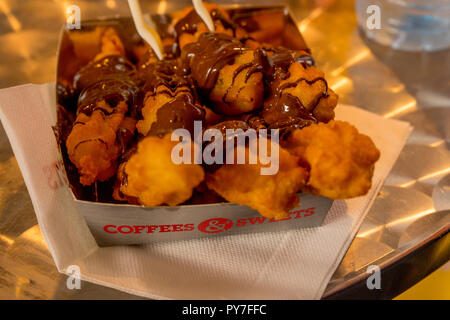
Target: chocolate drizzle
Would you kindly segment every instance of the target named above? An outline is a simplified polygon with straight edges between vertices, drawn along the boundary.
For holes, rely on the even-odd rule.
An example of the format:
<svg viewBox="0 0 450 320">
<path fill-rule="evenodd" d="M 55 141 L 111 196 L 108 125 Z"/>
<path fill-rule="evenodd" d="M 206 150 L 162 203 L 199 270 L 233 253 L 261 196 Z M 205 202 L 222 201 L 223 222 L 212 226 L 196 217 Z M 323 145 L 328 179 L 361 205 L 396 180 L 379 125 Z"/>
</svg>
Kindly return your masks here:
<svg viewBox="0 0 450 320">
<path fill-rule="evenodd" d="M 115 108 L 120 101 L 125 101 L 130 106 L 134 106 L 134 99 L 137 89 L 134 83 L 128 80 L 120 80 L 109 79 L 96 83 L 82 91 L 78 100 L 78 105 L 77 114 L 83 113 L 90 116 L 94 110 L 101 110 L 106 116 L 113 112 L 99 106 L 97 103 L 104 100 L 110 107 Z"/>
<path fill-rule="evenodd" d="M 204 22 L 193 8 L 185 17 L 181 19 L 176 23 L 174 27 L 177 38 L 183 33 L 195 34 L 197 31 L 197 25 Z M 235 28 L 234 24 L 222 14 L 220 10 L 214 9 L 210 11 L 211 18 L 215 21 L 220 21 L 225 29 L 231 29 L 234 33 Z"/>
<path fill-rule="evenodd" d="M 227 104 L 226 98 L 227 98 L 229 92 L 233 86 L 238 75 L 245 70 L 247 70 L 244 81 L 246 84 L 253 73 L 264 71 L 266 65 L 267 65 L 266 61 L 267 61 L 265 54 L 262 50 L 258 49 L 254 53 L 254 60 L 251 62 L 243 64 L 236 68 L 233 74 L 232 81 L 230 85 L 225 92 L 222 98 L 222 101 Z"/>
<path fill-rule="evenodd" d="M 117 55 L 111 55 L 91 63 L 82 68 L 75 76 L 73 85 L 75 89 L 80 92 L 77 107 L 77 114 L 83 113 L 90 115 L 95 110 L 102 110 L 105 115 L 111 114 L 110 111 L 98 106 L 97 103 L 104 100 L 109 106 L 113 108 L 121 101 L 125 101 L 133 109 L 135 102 L 134 98 L 138 90 L 135 81 L 136 71 L 134 65 L 125 58 Z"/>
<path fill-rule="evenodd" d="M 181 57 L 184 69 L 190 71 L 190 74 L 198 87 L 207 91 L 211 90 L 215 85 L 219 75 L 220 70 L 225 66 L 233 63 L 235 58 L 246 50 L 240 41 L 235 38 L 225 34 L 203 33 L 199 38 L 197 42 L 187 44 L 183 49 L 181 53 Z"/>
<path fill-rule="evenodd" d="M 318 77 L 312 80 L 307 79 L 302 77 L 294 81 L 281 84 L 283 80 L 289 78 L 289 72 L 285 72 L 280 66 L 275 73 L 275 79 L 272 83 L 271 96 L 265 101 L 262 115 L 268 126 L 268 128 L 278 128 L 282 129 L 291 128 L 302 128 L 311 124 L 318 122 L 317 118 L 313 115 L 314 111 L 321 99 L 328 96 L 328 85 L 326 81 L 323 77 Z M 306 108 L 300 100 L 299 98 L 285 91 L 287 88 L 295 88 L 299 83 L 304 82 L 311 85 L 321 80 L 325 85 L 325 90 L 320 94 L 317 97 L 313 104 L 312 108 Z"/>
<path fill-rule="evenodd" d="M 187 129 L 193 136 L 194 130 L 194 121 L 204 121 L 205 115 L 204 110 L 195 105 L 192 99 L 191 95 L 186 94 L 178 95 L 178 96 L 158 109 L 157 114 L 157 120 L 153 123 L 149 132 L 149 135 L 155 135 L 161 137 L 168 133 L 180 128 Z"/>
<path fill-rule="evenodd" d="M 180 92 L 179 88 L 184 88 L 181 91 L 188 93 L 193 93 L 195 89 L 192 81 L 185 70 L 179 66 L 179 60 L 173 59 L 166 59 L 159 61 L 159 60 L 147 65 L 144 65 L 139 68 L 139 75 L 144 81 L 143 91 L 155 95 L 159 86 L 163 86 L 168 89 L 163 91 L 158 91 L 158 94 L 166 94 L 172 97 L 175 97 L 175 91 Z"/>
<path fill-rule="evenodd" d="M 255 52 L 253 61 L 238 65 L 226 79 L 232 78 L 230 85 L 219 98 L 226 104 L 228 95 L 237 81 L 248 82 L 254 73 L 262 73 L 264 82 L 264 104 L 251 113 L 229 116 L 220 115 L 222 120 L 229 119 L 209 127 L 219 129 L 223 133 L 228 129 L 280 129 L 280 138 L 297 128 L 302 128 L 318 121 L 314 115 L 314 111 L 321 99 L 328 97 L 328 86 L 324 78 L 301 78 L 285 83 L 289 76 L 289 67 L 294 63 L 300 63 L 305 69 L 315 65 L 314 59 L 308 54 L 308 48 L 299 48 L 307 51 L 296 51 L 280 47 L 264 46 L 254 50 L 257 35 L 244 34 L 239 39 L 225 34 L 206 33 L 200 34 L 196 42 L 187 44 L 180 50 L 166 41 L 164 60 L 159 61 L 150 53 L 144 63 L 136 68 L 127 58 L 115 55 L 102 58 L 85 66 L 75 75 L 72 86 L 58 86 L 59 101 L 65 108 L 64 120 L 57 120 L 61 124 L 57 129 L 64 155 L 65 165 L 74 177 L 70 178 L 72 185 L 79 186 L 83 193 L 79 198 L 92 199 L 93 188 L 79 185 L 79 175 L 76 168 L 68 160 L 66 147 L 64 142 L 71 128 L 76 125 L 85 125 L 81 120 L 74 123 L 75 108 L 77 114 L 83 113 L 89 115 L 95 110 L 101 110 L 105 116 L 115 112 L 115 108 L 120 101 L 125 101 L 129 107 L 128 115 L 138 120 L 141 115 L 138 107 L 144 106 L 144 98 L 163 94 L 169 101 L 157 109 L 155 122 L 151 126 L 148 134 L 160 137 L 182 127 L 193 133 L 194 121 L 205 121 L 205 112 L 200 103 L 210 108 L 212 103 L 209 94 L 216 84 L 221 70 L 228 65 L 234 64 L 238 56 L 249 51 Z M 250 18 L 229 20 L 220 10 L 215 9 L 210 11 L 216 26 L 221 25 L 236 36 L 236 26 L 248 32 L 255 32 L 261 29 L 257 19 Z M 135 153 L 137 141 L 141 139 L 127 128 L 119 127 L 116 133 L 116 141 L 121 151 L 118 163 L 124 163 Z M 295 87 L 302 82 L 312 85 L 317 82 L 323 82 L 326 88 L 308 105 L 286 89 Z M 194 34 L 198 33 L 198 26 L 202 21 L 195 11 L 191 10 L 187 15 L 175 24 L 175 39 L 184 33 Z M 98 184 L 99 190 L 108 195 L 99 197 L 111 202 L 111 181 Z M 118 173 L 118 184 L 127 184 L 127 175 Z M 165 37 L 174 38 L 174 34 L 166 33 Z M 76 147 L 93 139 L 79 142 Z M 101 101 L 106 102 L 106 106 L 102 107 Z M 133 202 L 124 196 L 124 201 Z"/>
<path fill-rule="evenodd" d="M 125 58 L 119 55 L 109 55 L 99 60 L 92 62 L 80 69 L 74 77 L 73 84 L 74 89 L 79 92 L 96 83 L 108 79 L 119 79 L 117 78 L 128 80 L 134 77 L 135 72 L 135 68 L 133 64 Z"/>
</svg>

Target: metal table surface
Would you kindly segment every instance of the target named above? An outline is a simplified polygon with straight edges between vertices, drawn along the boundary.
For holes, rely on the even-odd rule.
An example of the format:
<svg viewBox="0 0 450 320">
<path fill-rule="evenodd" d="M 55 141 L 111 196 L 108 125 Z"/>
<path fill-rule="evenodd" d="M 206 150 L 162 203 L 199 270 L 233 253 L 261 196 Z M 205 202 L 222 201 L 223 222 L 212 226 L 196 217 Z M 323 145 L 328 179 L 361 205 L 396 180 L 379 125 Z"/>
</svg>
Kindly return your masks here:
<svg viewBox="0 0 450 320">
<path fill-rule="evenodd" d="M 358 31 L 353 1 L 349 0 L 277 1 L 289 4 L 298 20 L 305 39 L 311 49 L 319 67 L 324 70 L 330 85 L 340 95 L 340 102 L 354 105 L 388 117 L 409 121 L 415 129 L 352 244 L 326 289 L 324 298 L 391 298 L 403 291 L 449 260 L 450 252 L 450 238 L 449 231 L 450 211 L 436 211 L 435 206 L 441 209 L 442 204 L 433 201 L 433 193 L 439 180 L 450 173 L 450 50 L 431 53 L 410 53 L 394 51 L 366 40 Z M 66 276 L 58 273 L 41 234 L 26 187 L 4 131 L 0 124 L 0 299 L 133 299 L 138 297 L 83 281 L 81 290 L 66 289 Z M 82 20 L 101 16 L 130 15 L 125 0 L 90 1 L 86 0 L 1 0 L 0 8 L 0 88 L 31 82 L 42 83 L 54 81 L 56 65 L 56 52 L 60 28 L 65 20 L 65 10 L 68 5 L 75 4 L 81 7 Z M 189 1 L 141 1 L 145 12 L 166 13 L 185 4 Z M 382 271 L 382 290 L 370 290 L 366 288 L 367 268 L 371 265 L 378 265 Z M 262 0 L 257 4 L 270 4 L 274 1 Z"/>
</svg>

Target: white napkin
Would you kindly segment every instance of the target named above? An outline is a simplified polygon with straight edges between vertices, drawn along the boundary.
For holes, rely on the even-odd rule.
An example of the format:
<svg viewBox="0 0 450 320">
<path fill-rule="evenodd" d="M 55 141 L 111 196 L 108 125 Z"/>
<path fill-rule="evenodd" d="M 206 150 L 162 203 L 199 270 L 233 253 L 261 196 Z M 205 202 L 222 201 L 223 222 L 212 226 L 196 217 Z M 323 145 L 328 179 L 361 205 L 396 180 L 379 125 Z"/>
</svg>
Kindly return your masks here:
<svg viewBox="0 0 450 320">
<path fill-rule="evenodd" d="M 340 105 L 337 109 L 337 119 L 346 120 L 371 137 L 381 152 L 381 157 L 376 166 L 372 188 L 366 196 L 348 200 L 335 201 L 323 225 L 317 228 L 297 229 L 281 233 L 264 233 L 228 236 L 141 246 L 98 247 L 82 217 L 78 212 L 67 189 L 59 180 L 55 166 L 59 161 L 56 142 L 51 128 L 55 120 L 54 84 L 41 85 L 27 85 L 0 90 L 0 118 L 8 136 L 31 197 L 41 230 L 59 271 L 65 273 L 70 264 L 80 266 L 82 279 L 145 297 L 161 299 L 320 299 L 328 282 L 343 257 L 375 197 L 404 145 L 412 129 L 408 123 L 385 118 L 351 106 Z"/>
</svg>

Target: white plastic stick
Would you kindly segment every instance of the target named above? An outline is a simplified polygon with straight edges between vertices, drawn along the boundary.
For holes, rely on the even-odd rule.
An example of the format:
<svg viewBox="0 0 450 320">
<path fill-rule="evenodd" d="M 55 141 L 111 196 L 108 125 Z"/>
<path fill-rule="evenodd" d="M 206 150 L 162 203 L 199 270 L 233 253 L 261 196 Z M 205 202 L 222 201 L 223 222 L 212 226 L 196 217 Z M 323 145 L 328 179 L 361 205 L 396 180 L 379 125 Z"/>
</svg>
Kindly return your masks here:
<svg viewBox="0 0 450 320">
<path fill-rule="evenodd" d="M 158 59 L 163 60 L 163 48 L 161 39 L 159 35 L 155 30 L 151 28 L 145 23 L 142 15 L 142 11 L 138 0 L 128 0 L 128 2 L 136 28 L 138 33 L 151 47 L 154 51 L 158 58 Z"/>
<path fill-rule="evenodd" d="M 214 24 L 209 12 L 204 5 L 202 1 L 203 0 L 192 0 L 193 4 L 194 7 L 198 15 L 199 15 L 210 31 L 210 32 L 214 32 L 215 30 Z"/>
</svg>

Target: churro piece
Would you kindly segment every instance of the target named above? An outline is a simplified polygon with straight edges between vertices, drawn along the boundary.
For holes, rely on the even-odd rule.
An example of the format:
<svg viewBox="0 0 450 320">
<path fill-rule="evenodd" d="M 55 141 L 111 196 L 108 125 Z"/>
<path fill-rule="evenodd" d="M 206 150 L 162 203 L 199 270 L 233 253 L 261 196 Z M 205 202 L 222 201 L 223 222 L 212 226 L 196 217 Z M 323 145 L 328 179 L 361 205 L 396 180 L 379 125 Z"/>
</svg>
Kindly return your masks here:
<svg viewBox="0 0 450 320">
<path fill-rule="evenodd" d="M 82 113 L 78 116 L 71 132 L 66 141 L 69 158 L 77 168 L 80 174 L 80 183 L 84 185 L 89 185 L 97 180 L 104 181 L 108 179 L 114 175 L 117 168 L 116 158 L 119 156 L 120 148 L 116 141 L 116 133 L 124 118 L 128 108 L 125 102 L 121 101 L 115 108 L 110 107 L 106 102 L 102 101 L 97 103 L 97 109 L 93 111 L 91 115 Z M 104 114 L 106 110 L 109 114 Z"/>
<path fill-rule="evenodd" d="M 132 117 L 135 112 L 130 112 L 135 103 L 134 99 L 137 89 L 134 83 L 135 68 L 128 60 L 120 55 L 124 54 L 123 46 L 114 29 L 106 29 L 102 39 L 102 52 L 96 56 L 97 60 L 93 61 L 81 69 L 74 78 L 74 89 L 80 92 L 77 105 L 77 115 L 71 131 L 66 141 L 68 155 L 73 164 L 77 167 L 80 177 L 80 183 L 84 185 L 90 185 L 98 180 L 103 181 L 107 180 L 115 174 L 117 167 L 117 159 L 127 148 L 134 136 L 136 121 Z"/>
</svg>

